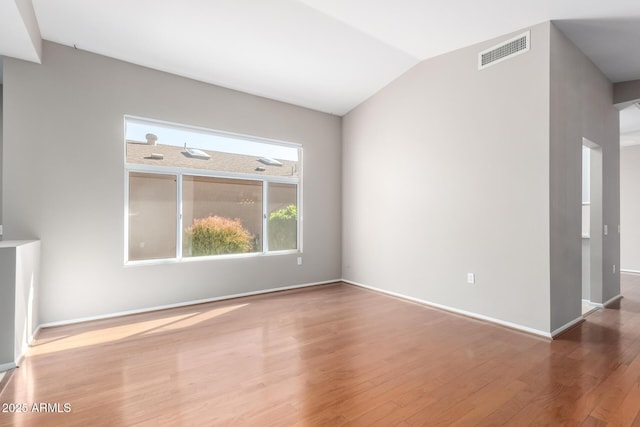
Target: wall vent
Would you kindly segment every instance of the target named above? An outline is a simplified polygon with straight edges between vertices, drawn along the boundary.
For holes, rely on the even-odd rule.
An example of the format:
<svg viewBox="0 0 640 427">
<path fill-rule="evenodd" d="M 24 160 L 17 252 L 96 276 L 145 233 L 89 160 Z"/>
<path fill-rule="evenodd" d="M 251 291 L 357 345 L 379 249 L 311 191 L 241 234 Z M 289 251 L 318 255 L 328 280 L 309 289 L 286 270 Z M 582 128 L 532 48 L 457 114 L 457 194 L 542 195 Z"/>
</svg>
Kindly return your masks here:
<svg viewBox="0 0 640 427">
<path fill-rule="evenodd" d="M 530 49 L 530 31 L 521 34 L 479 53 L 478 58 L 478 66 L 479 70 L 486 68 L 505 60 L 529 51 Z"/>
</svg>

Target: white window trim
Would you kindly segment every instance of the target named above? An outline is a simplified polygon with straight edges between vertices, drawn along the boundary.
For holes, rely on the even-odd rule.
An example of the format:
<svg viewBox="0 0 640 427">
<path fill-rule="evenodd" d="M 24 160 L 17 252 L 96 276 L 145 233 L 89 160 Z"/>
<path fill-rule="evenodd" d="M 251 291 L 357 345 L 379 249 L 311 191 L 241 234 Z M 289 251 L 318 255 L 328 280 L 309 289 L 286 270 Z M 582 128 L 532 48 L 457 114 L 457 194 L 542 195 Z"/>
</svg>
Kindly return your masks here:
<svg viewBox="0 0 640 427">
<path fill-rule="evenodd" d="M 263 241 L 262 244 L 263 253 L 269 253 L 269 234 L 268 230 L 269 214 L 268 198 L 269 190 L 269 181 L 263 182 L 262 191 L 263 191 L 262 198 L 263 202 L 262 217 Z"/>
<path fill-rule="evenodd" d="M 124 266 L 167 264 L 186 262 L 194 262 L 227 259 L 246 258 L 295 254 L 302 254 L 303 231 L 302 198 L 303 184 L 303 148 L 301 144 L 286 142 L 251 136 L 149 119 L 126 115 L 124 119 L 124 129 L 128 119 L 137 120 L 167 126 L 174 126 L 178 128 L 198 130 L 217 135 L 263 143 L 290 147 L 298 150 L 298 177 L 293 177 L 238 173 L 202 169 L 184 168 L 168 166 L 140 164 L 124 162 L 124 192 L 125 196 L 124 211 Z M 182 248 L 183 211 L 182 206 L 182 181 L 184 175 L 204 177 L 259 181 L 263 183 L 263 236 L 262 251 L 249 253 L 216 255 L 193 257 L 183 257 Z M 176 225 L 176 253 L 174 258 L 164 258 L 145 260 L 129 260 L 129 177 L 132 172 L 168 175 L 176 176 L 176 196 L 177 200 Z M 274 251 L 269 251 L 268 244 L 268 188 L 270 183 L 292 184 L 297 186 L 297 249 Z M 124 160 L 126 157 L 126 136 L 123 140 Z"/>
</svg>

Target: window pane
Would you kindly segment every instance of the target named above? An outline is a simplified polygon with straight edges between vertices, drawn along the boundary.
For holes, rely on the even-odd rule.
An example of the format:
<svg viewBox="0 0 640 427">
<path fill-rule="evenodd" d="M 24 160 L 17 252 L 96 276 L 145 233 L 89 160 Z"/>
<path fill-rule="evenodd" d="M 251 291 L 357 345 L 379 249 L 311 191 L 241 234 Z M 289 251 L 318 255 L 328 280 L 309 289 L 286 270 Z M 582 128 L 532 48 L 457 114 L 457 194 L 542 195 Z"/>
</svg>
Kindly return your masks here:
<svg viewBox="0 0 640 427">
<path fill-rule="evenodd" d="M 255 252 L 262 252 L 262 209 L 263 187 L 262 182 L 258 181 L 191 176 L 183 176 L 183 257 L 201 256 Z"/>
<path fill-rule="evenodd" d="M 176 176 L 170 175 L 130 172 L 129 177 L 129 243 L 128 256 L 129 260 L 141 260 L 175 258 L 176 254 L 176 214 L 177 210 L 176 193 L 177 189 Z"/>
<path fill-rule="evenodd" d="M 268 245 L 270 251 L 297 249 L 297 185 L 293 184 L 280 184 L 270 183 L 268 187 L 269 213 L 269 236 Z"/>
<path fill-rule="evenodd" d="M 299 148 L 291 145 L 254 140 L 248 137 L 222 134 L 211 131 L 128 118 L 126 122 L 126 162 L 132 164 L 141 164 L 227 172 L 234 173 L 286 177 L 299 177 Z"/>
</svg>

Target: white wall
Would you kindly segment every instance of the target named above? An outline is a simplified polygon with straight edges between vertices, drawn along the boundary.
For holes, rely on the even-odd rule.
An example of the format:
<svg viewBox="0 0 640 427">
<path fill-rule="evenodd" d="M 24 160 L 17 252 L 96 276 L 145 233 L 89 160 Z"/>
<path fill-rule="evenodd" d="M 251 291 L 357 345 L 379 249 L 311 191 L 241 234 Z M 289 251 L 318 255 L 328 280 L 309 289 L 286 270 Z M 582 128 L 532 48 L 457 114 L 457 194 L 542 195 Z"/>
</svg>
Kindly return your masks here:
<svg viewBox="0 0 640 427">
<path fill-rule="evenodd" d="M 343 277 L 351 281 L 546 332 L 550 331 L 549 290 L 549 22 L 531 27 L 531 51 L 480 71 L 476 67 L 479 52 L 513 36 L 507 35 L 422 62 L 344 117 L 343 125 Z M 467 272 L 475 273 L 476 285 L 467 285 Z"/>
<path fill-rule="evenodd" d="M 39 304 L 40 260 L 41 243 L 38 241 L 30 241 L 16 244 L 15 287 L 15 344 L 14 353 L 15 361 L 19 362 L 21 358 L 26 352 L 39 324 L 39 314 L 37 308 Z"/>
<path fill-rule="evenodd" d="M 599 213 L 592 202 L 590 214 L 593 221 L 608 225 L 609 233 L 606 237 L 592 229 L 590 235 L 590 252 L 603 261 L 598 271 L 602 276 L 602 289 L 591 288 L 590 300 L 602 304 L 620 293 L 619 274 L 613 274 L 613 263 L 619 268 L 619 235 L 617 229 L 619 222 L 619 120 L 618 111 L 613 105 L 613 86 L 586 56 L 557 29 L 551 25 L 551 44 L 550 165 L 550 203 L 551 275 L 551 326 L 553 330 L 581 316 L 582 241 L 581 208 L 582 145 L 584 137 L 602 147 L 602 189 L 591 187 L 593 203 L 595 191 L 602 191 L 603 210 Z M 591 281 L 595 281 L 592 268 Z"/>
<path fill-rule="evenodd" d="M 640 146 L 629 146 L 627 147 L 622 147 L 620 153 L 620 192 L 621 214 L 621 267 L 622 269 L 640 272 Z"/>
<path fill-rule="evenodd" d="M 4 58 L 4 159 L 3 212 L 6 239 L 39 238 L 42 242 L 41 322 L 47 323 L 291 285 L 333 280 L 341 278 L 341 118 L 159 72 L 45 41 L 42 65 Z M 295 255 L 204 261 L 130 267 L 123 266 L 124 236 L 124 167 L 123 118 L 126 114 L 300 143 L 304 145 L 304 264 L 297 267 Z"/>
</svg>

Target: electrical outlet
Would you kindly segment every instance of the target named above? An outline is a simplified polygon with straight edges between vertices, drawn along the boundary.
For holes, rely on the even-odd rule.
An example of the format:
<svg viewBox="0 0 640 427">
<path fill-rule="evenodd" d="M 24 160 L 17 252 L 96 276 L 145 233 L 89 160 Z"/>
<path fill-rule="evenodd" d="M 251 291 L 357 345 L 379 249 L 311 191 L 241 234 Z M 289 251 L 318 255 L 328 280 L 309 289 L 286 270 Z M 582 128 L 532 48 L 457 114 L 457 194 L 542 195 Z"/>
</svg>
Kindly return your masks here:
<svg viewBox="0 0 640 427">
<path fill-rule="evenodd" d="M 467 283 L 470 284 L 475 284 L 475 274 L 473 273 L 468 273 L 467 276 Z"/>
<path fill-rule="evenodd" d="M 297 265 L 299 266 L 303 264 L 303 259 L 302 257 L 298 257 L 297 260 Z"/>
<path fill-rule="evenodd" d="M 617 273 L 616 272 L 616 266 L 614 263 L 613 268 L 613 274 Z"/>
<path fill-rule="evenodd" d="M 604 235 L 608 235 L 608 225 L 605 224 L 604 227 Z"/>
</svg>

